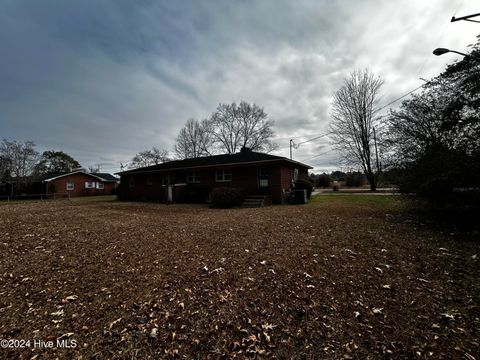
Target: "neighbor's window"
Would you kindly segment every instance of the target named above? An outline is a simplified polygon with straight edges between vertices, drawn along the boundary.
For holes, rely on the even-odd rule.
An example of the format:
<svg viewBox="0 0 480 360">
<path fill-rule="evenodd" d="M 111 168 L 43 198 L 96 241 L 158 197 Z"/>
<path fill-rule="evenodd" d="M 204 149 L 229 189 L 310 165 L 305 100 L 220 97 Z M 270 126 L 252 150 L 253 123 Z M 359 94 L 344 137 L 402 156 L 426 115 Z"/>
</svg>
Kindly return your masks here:
<svg viewBox="0 0 480 360">
<path fill-rule="evenodd" d="M 97 182 L 96 184 L 96 188 L 99 189 L 104 189 L 104 183 L 101 182 Z"/>
<path fill-rule="evenodd" d="M 85 182 L 85 188 L 88 189 L 95 188 L 95 182 Z"/>
<path fill-rule="evenodd" d="M 131 176 L 129 178 L 129 187 L 132 188 L 134 187 L 134 178 L 135 177 Z"/>
<path fill-rule="evenodd" d="M 293 179 L 295 182 L 299 179 L 298 178 L 299 171 L 296 167 L 294 170 Z"/>
<path fill-rule="evenodd" d="M 198 171 L 192 171 L 187 174 L 187 182 L 190 183 L 200 183 L 200 175 Z"/>
<path fill-rule="evenodd" d="M 74 190 L 74 182 L 70 180 L 68 180 L 66 184 L 66 188 L 67 192 L 69 190 Z"/>
<path fill-rule="evenodd" d="M 153 184 L 153 180 L 151 175 L 148 175 L 146 180 L 147 184 L 147 185 L 151 185 Z"/>
<path fill-rule="evenodd" d="M 228 182 L 232 180 L 232 174 L 230 169 L 223 169 L 221 170 L 217 170 L 216 173 L 216 182 Z"/>
</svg>

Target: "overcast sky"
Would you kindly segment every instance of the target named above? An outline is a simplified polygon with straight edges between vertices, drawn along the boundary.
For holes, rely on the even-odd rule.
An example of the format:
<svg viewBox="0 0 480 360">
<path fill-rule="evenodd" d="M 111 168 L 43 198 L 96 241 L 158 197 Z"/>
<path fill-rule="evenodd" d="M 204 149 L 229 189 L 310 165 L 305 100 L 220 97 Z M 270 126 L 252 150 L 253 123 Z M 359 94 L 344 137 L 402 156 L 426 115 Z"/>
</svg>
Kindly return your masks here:
<svg viewBox="0 0 480 360">
<path fill-rule="evenodd" d="M 261 105 L 275 124 L 276 140 L 280 147 L 277 155 L 288 156 L 290 137 L 299 143 L 324 133 L 328 127 L 331 98 L 346 76 L 355 69 L 367 67 L 385 79 L 381 104 L 385 104 L 420 85 L 422 80 L 436 75 L 459 56 L 450 53 L 436 58 L 431 51 L 438 46 L 466 52 L 480 32 L 480 24 L 462 21 L 450 24 L 450 18 L 480 12 L 479 0 L 313 1 L 270 0 L 254 1 L 188 1 L 16 0 L 0 0 L 0 139 L 33 140 L 40 152 L 47 149 L 63 150 L 85 165 L 100 164 L 102 171 L 119 171 L 119 161 L 126 162 L 136 153 L 154 146 L 172 150 L 175 136 L 188 118 L 207 118 L 219 104 L 243 100 Z M 327 138 L 301 144 L 294 152 L 294 159 L 312 164 L 317 171 L 337 167 L 336 154 L 332 152 L 308 159 L 329 150 Z"/>
</svg>

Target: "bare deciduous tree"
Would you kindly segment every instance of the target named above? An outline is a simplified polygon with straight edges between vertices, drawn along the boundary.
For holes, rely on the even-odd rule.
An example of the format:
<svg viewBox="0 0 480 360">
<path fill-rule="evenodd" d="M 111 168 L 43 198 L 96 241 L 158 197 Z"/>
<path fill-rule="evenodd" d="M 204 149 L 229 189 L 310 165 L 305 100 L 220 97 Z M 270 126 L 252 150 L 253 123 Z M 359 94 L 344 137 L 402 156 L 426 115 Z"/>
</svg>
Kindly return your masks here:
<svg viewBox="0 0 480 360">
<path fill-rule="evenodd" d="M 1 182 L 7 178 L 8 176 L 9 178 L 10 164 L 9 159 L 8 159 L 2 155 L 0 155 L 0 182 Z"/>
<path fill-rule="evenodd" d="M 274 134 L 272 129 L 273 121 L 267 119 L 267 115 L 262 108 L 254 104 L 250 104 L 243 101 L 238 105 L 236 103 L 228 104 L 220 104 L 212 115 L 210 121 L 210 130 L 217 147 L 221 150 L 228 153 L 235 153 L 243 147 L 247 147 L 253 150 L 268 152 L 275 150 L 277 146 L 271 139 Z"/>
<path fill-rule="evenodd" d="M 203 156 L 212 155 L 213 139 L 210 129 L 210 122 L 207 120 L 200 121 L 192 119 L 189 119 L 179 133 L 176 139 L 175 150 L 176 155 L 180 158 L 186 159 L 187 158 L 195 158 Z"/>
<path fill-rule="evenodd" d="M 361 166 L 367 178 L 372 191 L 376 190 L 376 178 L 375 173 L 379 170 L 375 168 L 374 127 L 378 119 L 374 117 L 374 108 L 377 102 L 379 94 L 383 81 L 367 70 L 353 72 L 349 77 L 345 79 L 342 87 L 334 94 L 331 114 L 332 118 L 331 129 L 334 146 L 342 155 L 344 162 L 350 165 L 354 165 Z"/>
<path fill-rule="evenodd" d="M 153 146 L 152 149 L 143 151 L 137 154 L 133 157 L 131 162 L 129 166 L 131 168 L 135 168 L 156 165 L 164 162 L 169 161 L 168 154 L 168 150 L 159 149 Z"/>
<path fill-rule="evenodd" d="M 23 143 L 14 140 L 10 141 L 4 139 L 0 146 L 0 156 L 8 163 L 10 175 L 24 180 L 31 175 L 38 160 L 39 153 L 35 149 L 35 144 L 31 141 L 27 141 Z"/>
<path fill-rule="evenodd" d="M 101 168 L 100 164 L 94 164 L 92 165 L 91 165 L 87 167 L 87 171 L 90 173 L 100 173 L 101 169 Z"/>
</svg>

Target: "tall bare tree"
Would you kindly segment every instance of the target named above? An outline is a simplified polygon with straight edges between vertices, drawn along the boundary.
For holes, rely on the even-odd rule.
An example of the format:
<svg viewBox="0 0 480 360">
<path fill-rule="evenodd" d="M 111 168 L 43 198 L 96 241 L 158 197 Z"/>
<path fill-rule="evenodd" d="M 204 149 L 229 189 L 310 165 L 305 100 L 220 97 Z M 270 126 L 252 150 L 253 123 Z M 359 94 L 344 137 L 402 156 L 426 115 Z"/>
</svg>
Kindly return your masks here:
<svg viewBox="0 0 480 360">
<path fill-rule="evenodd" d="M 10 163 L 9 159 L 8 159 L 2 155 L 0 155 L 0 183 L 10 176 L 9 172 L 10 170 Z"/>
<path fill-rule="evenodd" d="M 31 176 L 38 160 L 39 154 L 35 149 L 35 144 L 31 141 L 27 141 L 23 143 L 15 140 L 11 141 L 4 139 L 0 145 L 0 155 L 6 167 L 5 171 L 12 177 L 16 178 L 17 190 L 21 184 L 27 184 L 29 176 Z"/>
<path fill-rule="evenodd" d="M 355 71 L 346 78 L 341 88 L 334 94 L 331 114 L 332 120 L 330 129 L 332 133 L 331 137 L 333 141 L 335 149 L 342 154 L 343 160 L 346 164 L 351 165 L 361 166 L 367 178 L 372 191 L 376 190 L 377 181 L 376 174 L 378 171 L 374 159 L 375 159 L 374 128 L 379 119 L 374 116 L 375 108 L 383 81 L 366 69 L 362 71 Z"/>
<path fill-rule="evenodd" d="M 189 119 L 179 133 L 176 139 L 175 150 L 176 155 L 180 158 L 186 159 L 187 158 L 194 158 L 211 155 L 213 150 L 213 137 L 210 130 L 210 122 L 207 120 L 200 121 L 192 119 Z"/>
<path fill-rule="evenodd" d="M 164 162 L 169 161 L 168 155 L 168 151 L 163 149 L 159 149 L 153 146 L 152 149 L 143 151 L 137 154 L 133 157 L 131 162 L 129 166 L 131 168 L 143 167 L 147 166 L 156 165 Z"/>
<path fill-rule="evenodd" d="M 5 159 L 8 164 L 11 176 L 21 178 L 25 178 L 31 175 L 38 159 L 38 153 L 35 149 L 35 144 L 31 141 L 27 141 L 23 143 L 14 140 L 11 141 L 4 139 L 0 146 L 0 156 Z"/>
<path fill-rule="evenodd" d="M 228 104 L 220 104 L 210 118 L 210 130 L 216 145 L 220 150 L 229 153 L 235 153 L 243 147 L 247 147 L 253 150 L 267 152 L 273 151 L 278 146 L 271 140 L 274 134 L 272 129 L 273 121 L 268 119 L 264 110 L 255 104 L 250 104 L 243 101 L 238 106 L 236 103 Z"/>
</svg>

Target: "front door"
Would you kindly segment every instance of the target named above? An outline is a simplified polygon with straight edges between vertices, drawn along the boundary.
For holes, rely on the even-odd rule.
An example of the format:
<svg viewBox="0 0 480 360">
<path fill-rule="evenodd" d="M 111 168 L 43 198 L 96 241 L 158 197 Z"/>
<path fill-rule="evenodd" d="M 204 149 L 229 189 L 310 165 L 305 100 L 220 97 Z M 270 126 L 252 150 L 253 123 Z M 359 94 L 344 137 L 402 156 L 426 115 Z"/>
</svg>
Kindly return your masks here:
<svg viewBox="0 0 480 360">
<path fill-rule="evenodd" d="M 269 182 L 270 176 L 270 172 L 268 167 L 260 167 L 258 170 L 258 177 L 259 193 L 262 194 L 266 194 L 264 195 L 270 194 L 270 186 Z"/>
</svg>

